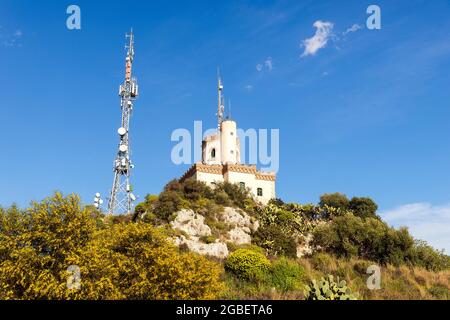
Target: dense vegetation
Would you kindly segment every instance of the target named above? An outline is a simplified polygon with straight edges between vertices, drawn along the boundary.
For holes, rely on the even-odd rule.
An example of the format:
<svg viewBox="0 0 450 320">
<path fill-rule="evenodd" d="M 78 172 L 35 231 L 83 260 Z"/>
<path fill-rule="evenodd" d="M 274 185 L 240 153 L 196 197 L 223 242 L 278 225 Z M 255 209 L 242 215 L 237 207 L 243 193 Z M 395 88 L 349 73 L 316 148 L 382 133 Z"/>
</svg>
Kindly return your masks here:
<svg viewBox="0 0 450 320">
<path fill-rule="evenodd" d="M 219 278 L 221 271 L 220 265 L 196 254 L 182 253 L 167 241 L 163 231 L 145 223 L 114 223 L 88 207 L 81 207 L 78 198 L 72 195 L 65 197 L 58 193 L 40 203 L 34 203 L 29 209 L 22 211 L 14 206 L 6 210 L 0 210 L 0 299 L 209 299 L 217 297 L 222 288 Z M 71 275 L 67 268 L 73 265 L 79 266 L 81 275 L 81 290 L 68 289 L 67 280 Z"/>
<path fill-rule="evenodd" d="M 301 205 L 276 199 L 264 207 L 253 200 L 248 190 L 226 183 L 217 184 L 213 189 L 200 182 L 187 180 L 182 183 L 174 180 L 166 185 L 159 196 L 149 195 L 137 206 L 133 216 L 108 217 L 89 206 L 82 206 L 77 196 L 71 195 L 65 197 L 58 193 L 51 197 L 22 210 L 14 206 L 0 210 L 0 299 L 212 299 L 216 298 L 237 299 L 354 299 L 450 299 L 450 257 L 411 236 L 406 228 L 394 229 L 387 225 L 377 214 L 377 204 L 369 198 L 357 197 L 350 199 L 339 193 L 322 195 L 318 204 Z M 252 245 L 227 244 L 231 254 L 223 262 L 191 252 L 185 247 L 176 248 L 169 239 L 176 232 L 169 225 L 179 209 L 191 209 L 204 217 L 214 234 L 201 240 L 210 244 L 222 233 L 228 231 L 228 226 L 214 217 L 228 206 L 243 210 L 259 223 L 259 229 L 252 234 Z M 367 268 L 373 264 L 379 265 L 382 271 L 382 289 L 370 290 L 366 287 Z M 81 276 L 80 289 L 69 289 L 66 284 L 72 275 L 67 269 L 71 266 L 78 266 Z M 297 258 L 299 248 L 308 248 L 301 258 Z"/>
<path fill-rule="evenodd" d="M 146 220 L 153 220 L 168 221 L 172 219 L 174 214 L 180 209 L 192 209 L 201 214 L 207 215 L 221 210 L 225 206 L 234 206 L 245 210 L 253 208 L 257 205 L 251 197 L 248 189 L 244 189 L 235 184 L 225 183 L 216 183 L 213 189 L 201 182 L 189 179 L 181 183 L 177 180 L 173 180 L 169 182 L 158 196 L 148 195 L 143 202 L 137 205 L 135 211 L 135 217 L 146 216 Z"/>
</svg>

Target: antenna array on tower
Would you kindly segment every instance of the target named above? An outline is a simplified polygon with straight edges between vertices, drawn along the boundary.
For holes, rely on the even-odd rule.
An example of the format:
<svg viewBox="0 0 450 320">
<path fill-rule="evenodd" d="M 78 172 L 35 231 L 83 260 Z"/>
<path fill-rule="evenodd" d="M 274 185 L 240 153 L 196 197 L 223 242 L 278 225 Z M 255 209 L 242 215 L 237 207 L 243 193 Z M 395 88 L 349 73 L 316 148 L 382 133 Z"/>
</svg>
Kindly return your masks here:
<svg viewBox="0 0 450 320">
<path fill-rule="evenodd" d="M 132 29 L 130 34 L 125 37 L 129 38 L 129 43 L 126 47 L 127 51 L 125 71 L 125 81 L 119 88 L 119 95 L 121 98 L 121 105 L 122 117 L 121 126 L 117 131 L 120 139 L 118 149 L 113 168 L 114 174 L 113 184 L 110 195 L 108 206 L 108 214 L 131 214 L 132 202 L 137 199 L 132 192 L 132 188 L 130 184 L 131 169 L 134 167 L 130 158 L 131 153 L 129 133 L 130 123 L 130 119 L 133 108 L 133 103 L 138 95 L 138 89 L 137 80 L 132 77 L 132 66 L 134 58 L 134 37 Z"/>
</svg>

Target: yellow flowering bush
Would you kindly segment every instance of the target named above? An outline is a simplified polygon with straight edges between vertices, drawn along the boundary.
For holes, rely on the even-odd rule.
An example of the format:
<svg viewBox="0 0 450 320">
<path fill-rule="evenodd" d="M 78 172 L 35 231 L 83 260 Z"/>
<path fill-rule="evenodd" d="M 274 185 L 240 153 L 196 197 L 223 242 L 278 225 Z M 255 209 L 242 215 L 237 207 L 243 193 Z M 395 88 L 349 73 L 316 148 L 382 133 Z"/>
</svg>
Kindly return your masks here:
<svg viewBox="0 0 450 320">
<path fill-rule="evenodd" d="M 271 267 L 270 261 L 266 258 L 264 254 L 250 249 L 238 249 L 229 255 L 225 263 L 225 269 L 234 274 L 238 277 L 246 280 L 257 281 L 263 280 L 268 273 Z"/>
<path fill-rule="evenodd" d="M 30 209 L 22 211 L 14 207 L 5 210 L 0 208 L 0 299 L 214 299 L 223 289 L 223 285 L 220 281 L 221 269 L 217 264 L 193 253 L 180 253 L 176 247 L 167 241 L 162 231 L 144 223 L 102 224 L 98 220 L 107 221 L 91 208 L 81 206 L 78 196 L 72 195 L 63 197 L 59 192 L 52 197 L 46 199 L 40 203 L 33 203 Z M 75 278 L 77 284 L 71 287 L 74 275 L 71 266 L 79 271 L 79 279 Z"/>
</svg>

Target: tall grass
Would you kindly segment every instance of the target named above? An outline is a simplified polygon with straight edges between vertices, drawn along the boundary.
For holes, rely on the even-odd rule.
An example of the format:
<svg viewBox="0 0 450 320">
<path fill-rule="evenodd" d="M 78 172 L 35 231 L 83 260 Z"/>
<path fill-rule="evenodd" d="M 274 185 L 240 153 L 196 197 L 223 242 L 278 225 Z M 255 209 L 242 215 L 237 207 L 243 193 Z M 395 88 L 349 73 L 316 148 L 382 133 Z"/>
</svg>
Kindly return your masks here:
<svg viewBox="0 0 450 320">
<path fill-rule="evenodd" d="M 289 259 L 289 266 L 288 270 L 292 269 L 292 263 L 297 264 L 300 268 L 301 272 L 295 286 L 284 286 L 279 284 L 284 284 L 280 272 L 276 273 L 274 278 L 256 283 L 252 282 L 243 282 L 229 274 L 224 277 L 228 288 L 224 298 L 229 299 L 293 299 L 300 300 L 305 297 L 301 286 L 314 279 L 318 279 L 329 274 L 336 276 L 347 281 L 347 286 L 351 288 L 353 292 L 357 292 L 360 300 L 430 300 L 434 299 L 445 300 L 450 300 L 450 270 L 437 272 L 429 271 L 423 268 L 404 266 L 396 267 L 392 265 L 380 266 L 381 272 L 381 288 L 377 290 L 368 289 L 366 282 L 370 275 L 366 273 L 367 267 L 377 264 L 367 260 L 352 258 L 348 259 L 338 258 L 324 253 L 320 253 L 308 258 L 296 259 Z M 288 263 L 284 257 L 281 265 Z M 273 260 L 271 264 L 278 265 L 277 260 Z M 290 278 L 288 284 L 295 280 Z"/>
</svg>

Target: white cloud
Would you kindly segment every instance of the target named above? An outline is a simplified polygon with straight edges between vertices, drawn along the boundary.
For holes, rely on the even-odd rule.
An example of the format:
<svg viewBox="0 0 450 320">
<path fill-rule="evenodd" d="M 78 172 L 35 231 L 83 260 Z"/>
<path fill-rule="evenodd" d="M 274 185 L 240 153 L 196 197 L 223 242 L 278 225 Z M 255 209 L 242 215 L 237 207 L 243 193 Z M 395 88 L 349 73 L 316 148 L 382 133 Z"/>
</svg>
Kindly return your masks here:
<svg viewBox="0 0 450 320">
<path fill-rule="evenodd" d="M 248 86 L 247 84 L 244 88 L 249 92 L 253 90 L 253 85 L 248 84 Z"/>
<path fill-rule="evenodd" d="M 385 221 L 396 227 L 403 226 L 407 226 L 414 237 L 418 239 L 426 240 L 429 244 L 438 249 L 445 249 L 446 253 L 450 253 L 450 204 L 441 206 L 434 206 L 428 203 L 411 203 L 389 210 L 381 212 L 380 215 Z"/>
<path fill-rule="evenodd" d="M 264 70 L 265 69 L 269 71 L 272 71 L 273 67 L 273 62 L 272 57 L 267 57 L 263 63 L 258 63 L 256 66 L 256 70 L 259 72 L 263 72 Z"/>
<path fill-rule="evenodd" d="M 305 57 L 309 55 L 315 55 L 318 51 L 326 46 L 329 40 L 332 35 L 334 24 L 330 22 L 326 22 L 319 20 L 312 25 L 317 29 L 313 37 L 303 40 L 301 46 L 305 48 L 303 53 L 300 57 Z"/>
<path fill-rule="evenodd" d="M 347 35 L 349 33 L 355 32 L 363 28 L 361 27 L 363 26 L 361 26 L 357 24 L 354 24 L 344 32 L 343 31 L 343 35 Z"/>
<path fill-rule="evenodd" d="M 0 38 L 3 39 L 4 39 L 1 43 L 3 46 L 8 47 L 20 47 L 21 45 L 22 44 L 17 41 L 23 36 L 23 32 L 20 30 L 16 30 L 14 33 L 10 34 L 0 34 Z"/>
<path fill-rule="evenodd" d="M 269 71 L 272 71 L 273 67 L 273 64 L 272 59 L 273 58 L 269 57 L 265 60 L 265 63 L 264 63 L 266 67 Z"/>
</svg>

